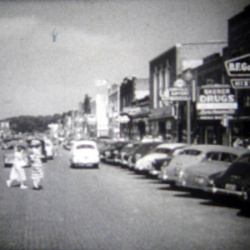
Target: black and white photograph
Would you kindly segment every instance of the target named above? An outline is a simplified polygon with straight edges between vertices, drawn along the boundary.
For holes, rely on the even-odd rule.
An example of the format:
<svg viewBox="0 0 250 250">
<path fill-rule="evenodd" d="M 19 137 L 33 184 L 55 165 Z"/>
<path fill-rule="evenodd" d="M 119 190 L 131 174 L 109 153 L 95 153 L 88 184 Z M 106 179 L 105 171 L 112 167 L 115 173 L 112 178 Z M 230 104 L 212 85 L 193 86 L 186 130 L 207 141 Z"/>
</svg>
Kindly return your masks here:
<svg viewBox="0 0 250 250">
<path fill-rule="evenodd" d="M 250 0 L 0 0 L 0 250 L 194 250 L 198 249 L 217 250 L 223 249 L 244 250 L 250 248 L 250 28 Z"/>
</svg>

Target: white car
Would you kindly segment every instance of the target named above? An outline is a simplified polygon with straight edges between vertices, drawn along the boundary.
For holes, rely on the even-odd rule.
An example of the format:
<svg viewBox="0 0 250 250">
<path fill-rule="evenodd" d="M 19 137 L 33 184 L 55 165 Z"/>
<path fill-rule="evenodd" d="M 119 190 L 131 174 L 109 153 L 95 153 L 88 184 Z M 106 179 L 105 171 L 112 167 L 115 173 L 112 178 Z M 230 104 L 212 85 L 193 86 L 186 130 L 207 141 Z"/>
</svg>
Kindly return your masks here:
<svg viewBox="0 0 250 250">
<path fill-rule="evenodd" d="M 169 157 L 173 155 L 185 146 L 187 145 L 183 143 L 164 143 L 159 145 L 152 152 L 148 154 L 147 154 L 136 162 L 135 169 L 141 172 L 148 173 L 153 176 L 157 176 L 160 172 L 161 166 L 164 161 Z"/>
<path fill-rule="evenodd" d="M 80 140 L 82 141 L 75 141 L 72 146 L 70 155 L 70 159 L 71 167 L 91 167 L 98 168 L 99 166 L 100 158 L 99 151 L 97 145 L 94 141 L 84 140 Z"/>
</svg>

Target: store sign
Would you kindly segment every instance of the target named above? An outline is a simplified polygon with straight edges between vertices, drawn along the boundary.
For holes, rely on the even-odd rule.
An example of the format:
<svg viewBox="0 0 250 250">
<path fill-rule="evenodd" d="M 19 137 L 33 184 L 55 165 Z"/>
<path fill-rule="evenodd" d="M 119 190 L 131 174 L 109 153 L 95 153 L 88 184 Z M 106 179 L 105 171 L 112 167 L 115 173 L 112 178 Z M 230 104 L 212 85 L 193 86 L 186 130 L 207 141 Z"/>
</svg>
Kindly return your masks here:
<svg viewBox="0 0 250 250">
<path fill-rule="evenodd" d="M 177 79 L 174 83 L 174 86 L 168 89 L 166 89 L 162 97 L 162 100 L 165 101 L 185 101 L 190 100 L 190 97 L 189 90 L 185 81 L 181 79 Z"/>
<path fill-rule="evenodd" d="M 199 119 L 208 119 L 214 120 L 221 119 L 225 115 L 230 115 L 229 119 L 234 114 L 236 109 L 238 108 L 238 104 L 235 100 L 235 96 L 234 91 L 231 87 L 230 85 L 212 84 L 214 85 L 205 85 L 203 86 L 199 89 L 198 98 L 196 105 L 197 112 Z"/>
<path fill-rule="evenodd" d="M 225 61 L 225 65 L 227 72 L 229 76 L 234 76 L 238 77 L 243 76 L 250 77 L 250 54 L 248 54 L 246 55 L 232 59 Z"/>
<path fill-rule="evenodd" d="M 136 114 L 137 113 L 141 112 L 141 107 L 135 107 L 129 106 L 131 107 L 124 107 L 122 111 L 125 113 L 127 113 L 127 114 L 132 116 Z"/>
<path fill-rule="evenodd" d="M 231 86 L 235 89 L 250 89 L 250 78 L 244 79 L 240 78 L 242 79 L 232 79 L 230 80 L 231 84 Z"/>
</svg>

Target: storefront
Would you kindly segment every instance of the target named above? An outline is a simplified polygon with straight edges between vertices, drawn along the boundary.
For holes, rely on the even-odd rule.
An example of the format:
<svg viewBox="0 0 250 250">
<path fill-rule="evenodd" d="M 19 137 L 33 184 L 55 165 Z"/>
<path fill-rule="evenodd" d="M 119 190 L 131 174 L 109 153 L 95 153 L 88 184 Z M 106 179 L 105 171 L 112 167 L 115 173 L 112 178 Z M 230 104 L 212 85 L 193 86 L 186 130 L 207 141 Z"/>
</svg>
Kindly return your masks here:
<svg viewBox="0 0 250 250">
<path fill-rule="evenodd" d="M 161 108 L 155 109 L 150 113 L 149 119 L 151 135 L 155 138 L 160 136 L 162 139 L 170 141 L 175 141 L 177 136 L 176 125 L 177 123 L 174 110 L 175 110 L 173 106 L 169 106 Z"/>
<path fill-rule="evenodd" d="M 234 120 L 238 105 L 236 98 L 234 89 L 228 84 L 210 84 L 199 87 L 198 92 L 198 97 L 196 105 L 196 109 L 198 124 L 200 128 L 199 133 L 199 143 L 231 145 L 232 143 L 232 120 Z"/>
</svg>

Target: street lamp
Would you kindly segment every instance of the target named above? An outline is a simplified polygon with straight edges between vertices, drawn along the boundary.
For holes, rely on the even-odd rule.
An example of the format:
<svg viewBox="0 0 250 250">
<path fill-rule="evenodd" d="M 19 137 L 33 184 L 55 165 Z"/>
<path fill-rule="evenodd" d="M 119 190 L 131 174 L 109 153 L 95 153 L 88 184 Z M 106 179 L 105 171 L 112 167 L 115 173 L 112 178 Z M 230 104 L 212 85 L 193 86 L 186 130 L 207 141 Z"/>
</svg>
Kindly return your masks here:
<svg viewBox="0 0 250 250">
<path fill-rule="evenodd" d="M 187 117 L 186 121 L 187 133 L 187 143 L 190 144 L 191 144 L 191 97 L 192 93 L 191 91 L 193 76 L 192 72 L 189 70 L 187 70 L 184 74 L 184 76 L 183 77 L 187 84 L 188 96 L 186 103 L 187 101 Z"/>
</svg>

